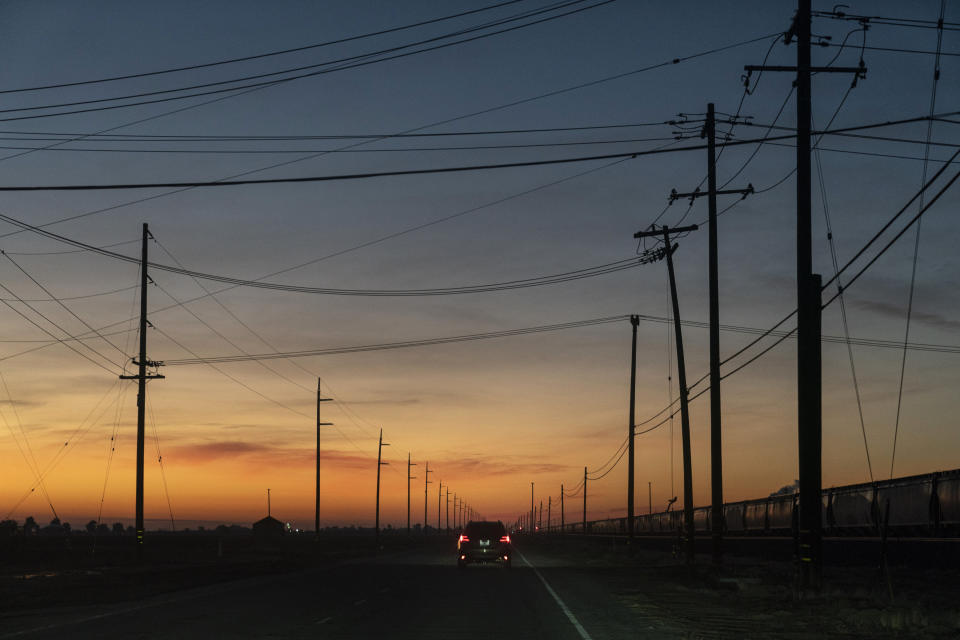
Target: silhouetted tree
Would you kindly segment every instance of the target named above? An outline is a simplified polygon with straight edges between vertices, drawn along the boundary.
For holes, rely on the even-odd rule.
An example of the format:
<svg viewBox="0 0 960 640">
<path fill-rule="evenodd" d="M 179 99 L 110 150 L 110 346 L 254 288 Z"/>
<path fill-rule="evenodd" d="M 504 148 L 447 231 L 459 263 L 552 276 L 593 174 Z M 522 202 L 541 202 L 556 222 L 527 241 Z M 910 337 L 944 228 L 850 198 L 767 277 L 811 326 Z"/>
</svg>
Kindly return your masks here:
<svg viewBox="0 0 960 640">
<path fill-rule="evenodd" d="M 60 519 L 55 516 L 50 522 L 48 526 L 43 528 L 41 532 L 44 535 L 63 535 L 63 528 Z"/>
<path fill-rule="evenodd" d="M 96 530 L 97 524 L 98 523 L 94 520 L 90 520 L 85 526 L 86 531 L 90 534 L 94 534 Z"/>
<path fill-rule="evenodd" d="M 66 522 L 61 525 L 65 534 L 70 534 L 71 532 L 71 526 L 69 522 Z"/>
<path fill-rule="evenodd" d="M 124 526 L 119 522 L 113 524 L 112 530 L 114 535 L 119 535 L 117 536 L 123 535 L 124 531 Z"/>
<path fill-rule="evenodd" d="M 0 522 L 0 538 L 10 537 L 14 536 L 17 532 L 17 522 L 14 520 L 4 520 Z"/>
<path fill-rule="evenodd" d="M 24 522 L 23 529 L 24 535 L 29 536 L 36 535 L 39 529 L 39 526 L 36 522 L 33 516 L 28 516 Z"/>
<path fill-rule="evenodd" d="M 110 528 L 104 523 L 100 523 L 96 528 L 96 535 L 110 535 Z"/>
</svg>

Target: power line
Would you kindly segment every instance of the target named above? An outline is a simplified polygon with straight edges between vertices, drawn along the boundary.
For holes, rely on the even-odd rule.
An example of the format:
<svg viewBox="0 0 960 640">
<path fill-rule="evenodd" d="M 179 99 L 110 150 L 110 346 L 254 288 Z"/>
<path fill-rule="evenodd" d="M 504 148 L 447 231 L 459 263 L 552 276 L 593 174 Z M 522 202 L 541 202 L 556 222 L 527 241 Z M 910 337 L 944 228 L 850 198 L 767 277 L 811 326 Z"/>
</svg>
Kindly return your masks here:
<svg viewBox="0 0 960 640">
<path fill-rule="evenodd" d="M 871 51 L 875 51 L 897 53 L 920 54 L 937 56 L 960 57 L 960 52 L 941 52 L 903 48 L 872 46 L 864 46 L 863 49 Z M 841 45 L 831 44 L 827 44 L 826 46 L 836 47 Z"/>
<path fill-rule="evenodd" d="M 482 340 L 496 338 L 557 331 L 620 322 L 629 316 L 618 315 L 598 318 L 491 332 L 470 334 L 386 343 L 285 352 L 261 353 L 248 356 L 213 356 L 206 358 L 196 356 L 192 359 L 169 359 L 164 362 L 168 366 L 174 366 L 198 364 L 241 362 L 256 359 L 282 359 L 387 350 Z"/>
<path fill-rule="evenodd" d="M 15 89 L 0 90 L 0 94 L 6 94 L 72 87 L 134 79 L 225 65 L 305 51 L 387 34 L 458 18 L 526 1 L 527 0 L 509 0 L 479 8 L 400 26 L 303 46 L 250 55 L 206 63 L 200 63 L 179 67 L 78 81 L 19 88 Z"/>
<path fill-rule="evenodd" d="M 322 182 L 463 172 L 553 165 L 605 160 L 633 158 L 642 156 L 701 150 L 706 148 L 705 143 L 672 148 L 661 148 L 649 150 L 637 150 L 615 153 L 528 161 L 442 167 L 332 175 L 231 180 L 139 183 L 124 183 L 24 186 L 0 186 L 0 191 L 76 191 L 166 188 L 200 188 L 254 185 Z M 931 115 L 912 118 L 813 132 L 817 135 L 834 134 L 932 120 Z M 716 145 L 720 147 L 740 146 L 796 138 L 795 134 L 729 141 Z M 960 114 L 959 111 L 938 114 L 938 118 Z"/>
<path fill-rule="evenodd" d="M 917 268 L 920 248 L 921 230 L 921 219 L 916 221 L 916 229 L 904 333 L 904 346 L 909 340 L 911 325 Z M 929 109 L 930 114 L 935 111 L 937 92 L 941 69 L 940 65 L 944 25 L 943 21 L 946 4 L 946 0 L 941 0 L 937 27 L 937 42 Z M 905 346 L 902 353 L 898 389 L 898 395 L 890 470 L 890 478 L 893 478 L 900 419 L 902 407 L 903 388 L 907 355 L 907 350 Z M 925 181 L 928 168 L 927 158 L 929 157 L 933 122 L 927 122 L 925 157 L 922 172 L 921 184 Z M 924 202 L 922 194 L 919 201 L 919 208 L 923 209 Z"/>
<path fill-rule="evenodd" d="M 67 306 L 62 299 L 56 297 L 45 287 L 11 257 L 0 249 L 0 255 L 2 255 L 22 273 L 48 296 L 50 301 L 55 302 L 72 316 L 83 324 L 86 328 L 121 354 L 126 359 L 127 353 L 121 349 Z"/>
<path fill-rule="evenodd" d="M 313 135 L 304 134 L 286 135 L 275 134 L 267 135 L 199 135 L 177 134 L 136 134 L 78 133 L 39 131 L 0 131 L 0 135 L 6 134 L 16 137 L 0 137 L 0 140 L 15 141 L 57 141 L 63 138 L 74 138 L 79 137 L 92 140 L 103 140 L 117 142 L 226 142 L 305 141 L 367 139 L 390 139 L 483 136 L 493 136 L 523 134 L 555 133 L 663 126 L 674 126 L 678 122 L 674 120 L 647 122 L 536 128 L 520 128 L 493 130 L 473 130 L 442 132 L 395 133 L 337 134 Z M 700 120 L 690 120 L 685 122 L 700 122 Z M 45 136 L 43 137 L 23 137 L 25 136 Z"/>
<path fill-rule="evenodd" d="M 560 283 L 607 274 L 635 267 L 644 263 L 645 257 L 628 258 L 608 263 L 550 275 L 484 284 L 428 289 L 342 289 L 298 286 L 206 274 L 168 265 L 149 263 L 150 268 L 186 276 L 233 285 L 301 293 L 329 295 L 393 297 L 454 295 L 501 291 Z M 18 221 L 0 213 L 0 219 L 30 230 L 43 236 L 83 248 L 95 253 L 130 263 L 140 262 L 136 258 L 88 245 Z"/>
<path fill-rule="evenodd" d="M 260 280 L 276 276 L 354 251 L 372 246 L 420 230 L 500 204 L 613 166 L 625 161 L 623 158 L 609 163 L 570 175 L 491 201 L 413 226 L 321 256 L 299 264 L 272 272 L 257 279 Z M 22 351 L 0 358 L 0 361 L 48 347 L 50 342 L 41 346 Z M 116 322 L 100 327 L 100 331 L 136 319 L 132 316 L 127 320 Z M 231 285 L 214 291 L 212 296 L 234 289 L 238 285 Z M 182 301 L 187 304 L 206 298 L 205 294 Z M 176 308 L 176 304 L 152 310 L 156 313 Z M 2 237 L 24 232 L 15 230 Z"/>
<path fill-rule="evenodd" d="M 4 300 L 11 301 L 36 302 L 68 301 L 95 298 L 107 296 L 128 291 L 137 288 L 137 284 L 129 286 L 95 293 L 70 296 L 63 296 L 55 298 L 48 297 L 46 298 L 24 298 L 20 299 L 14 298 L 7 298 Z M 7 252 L 7 255 L 16 255 Z"/>
<path fill-rule="evenodd" d="M 116 97 L 4 110 L 0 112 L 39 110 L 98 103 L 185 91 L 197 88 L 217 86 L 261 78 L 274 78 L 259 82 L 175 96 L 145 100 L 123 104 L 84 108 L 50 113 L 0 118 L 0 122 L 15 121 L 71 115 L 147 105 L 270 86 L 339 71 L 348 70 L 446 48 L 540 24 L 612 3 L 617 0 L 601 0 L 594 4 L 507 28 L 425 48 L 368 60 L 366 58 L 485 29 L 498 24 L 504 24 L 554 10 L 554 7 L 441 36 L 384 50 L 351 56 L 337 60 L 274 72 L 259 74 L 231 80 L 208 83 L 175 89 L 164 90 Z M 275 76 L 335 64 L 342 64 L 331 69 L 323 69 L 277 79 Z M 573 0 L 556 5 L 561 8 L 582 3 L 589 0 Z"/>
<path fill-rule="evenodd" d="M 459 336 L 439 337 L 416 340 L 283 352 L 274 350 L 270 353 L 249 354 L 245 356 L 212 356 L 208 358 L 173 360 L 164 361 L 169 366 L 200 364 L 208 361 L 217 363 L 236 362 L 263 359 L 282 359 L 344 354 L 453 343 L 578 328 L 619 321 L 630 316 L 626 314 L 551 325 L 546 325 Z M 771 328 L 764 329 L 734 325 L 720 325 L 722 331 L 760 336 L 722 361 L 726 364 L 768 336 L 783 338 L 791 337 L 795 330 L 777 332 L 777 328 L 794 315 L 792 312 Z M 902 341 L 850 337 L 850 344 L 874 348 L 903 349 Z M 920 343 L 909 343 L 908 348 L 915 351 L 954 354 L 960 354 L 960 345 L 951 345 Z M 646 315 L 639 315 L 640 321 L 667 324 L 673 322 L 670 318 Z M 821 340 L 826 343 L 846 344 L 847 339 L 843 336 L 822 335 Z M 701 321 L 682 320 L 681 325 L 704 329 L 708 327 L 708 323 Z M 636 424 L 639 426 L 648 423 L 663 413 L 665 409 L 649 418 Z M 689 387 L 694 388 L 709 376 L 705 375 Z"/>
<path fill-rule="evenodd" d="M 627 77 L 644 72 L 706 56 L 747 45 L 770 37 L 776 34 L 771 34 L 703 51 L 690 55 L 616 74 L 507 102 L 405 130 L 398 134 L 409 134 L 427 129 L 525 104 Z M 240 92 L 139 119 L 99 131 L 99 135 L 134 125 L 139 124 L 257 91 L 268 87 L 259 87 Z M 145 197 L 69 216 L 41 225 L 43 227 L 74 220 L 165 197 L 188 190 L 184 188 Z M 227 180 L 312 159 L 323 154 L 312 154 L 302 158 L 269 165 L 223 178 Z M 20 153 L 0 158 L 0 162 L 32 153 L 34 151 L 25 151 Z M 4 234 L 1 238 L 12 234 Z M 63 144 L 67 141 L 54 144 Z"/>
<path fill-rule="evenodd" d="M 597 140 L 506 144 L 445 146 L 363 149 L 350 148 L 346 149 L 333 148 L 323 149 L 187 149 L 121 148 L 26 146 L 16 146 L 2 145 L 0 149 L 11 150 L 24 150 L 58 152 L 99 153 L 177 154 L 252 155 L 267 155 L 317 153 L 396 153 L 505 150 L 625 144 L 629 143 L 674 141 L 675 137 L 655 137 L 651 138 L 628 138 Z"/>
<path fill-rule="evenodd" d="M 111 374 L 115 374 L 115 370 L 108 367 L 72 345 L 69 341 L 75 341 L 117 369 L 123 368 L 115 363 L 80 339 L 51 320 L 22 298 L 18 296 L 4 284 L 0 283 L 0 287 L 10 295 L 18 302 L 22 304 L 44 320 L 67 336 L 70 340 L 62 339 L 32 318 L 28 316 L 14 306 L 6 299 L 0 298 L 3 304 L 52 338 L 55 342 L 63 345 L 78 355 Z"/>
<path fill-rule="evenodd" d="M 842 5 L 836 5 L 833 11 L 813 10 L 811 16 L 821 18 L 831 18 L 837 20 L 856 21 L 866 26 L 876 24 L 888 26 L 896 26 L 935 29 L 941 28 L 948 31 L 960 30 L 960 23 L 940 20 L 931 20 L 852 14 L 839 10 Z"/>
<path fill-rule="evenodd" d="M 48 504 L 55 519 L 58 517 L 47 487 L 42 478 L 39 465 L 22 423 L 19 413 L 16 408 L 16 403 L 12 397 L 4 375 L 0 370 L 0 381 L 3 385 L 10 407 L 13 412 L 19 431 L 19 437 L 8 420 L 5 413 L 0 410 L 0 417 L 7 426 L 20 453 L 39 486 L 44 497 Z M 19 440 L 22 439 L 26 448 L 26 452 Z"/>
<path fill-rule="evenodd" d="M 938 170 L 908 201 L 903 207 L 886 222 L 854 256 L 850 258 L 838 272 L 830 279 L 821 286 L 825 287 L 829 285 L 863 255 L 893 224 L 917 199 L 921 197 L 928 188 L 938 179 L 960 154 L 960 150 L 957 150 Z"/>
<path fill-rule="evenodd" d="M 71 450 L 70 445 L 77 443 L 89 432 L 113 405 L 113 403 L 108 404 L 94 419 L 93 416 L 117 386 L 121 386 L 119 378 L 114 378 L 106 393 L 99 400 L 76 429 L 70 434 L 45 467 L 37 481 L 21 495 L 20 499 L 11 507 L 4 519 L 9 519 L 16 510 L 36 489 L 47 476 Z"/>
</svg>

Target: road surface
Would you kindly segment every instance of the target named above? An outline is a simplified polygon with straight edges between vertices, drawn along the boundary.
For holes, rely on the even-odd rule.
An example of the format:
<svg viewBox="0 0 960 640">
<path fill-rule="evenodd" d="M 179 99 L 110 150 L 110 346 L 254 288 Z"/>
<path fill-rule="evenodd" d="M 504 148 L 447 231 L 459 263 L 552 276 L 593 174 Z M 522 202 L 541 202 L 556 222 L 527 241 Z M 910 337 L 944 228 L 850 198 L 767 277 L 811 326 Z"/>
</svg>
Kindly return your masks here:
<svg viewBox="0 0 960 640">
<path fill-rule="evenodd" d="M 421 549 L 397 554 L 346 562 L 335 566 L 219 584 L 124 603 L 29 612 L 4 617 L 0 638 L 212 638 L 403 638 L 430 639 L 549 638 L 554 640 L 665 637 L 650 630 L 637 630 L 636 614 L 610 594 L 606 584 L 595 580 L 583 568 L 531 550 L 516 552 L 511 570 L 495 565 L 472 565 L 460 571 L 450 550 Z"/>
<path fill-rule="evenodd" d="M 813 600 L 791 598 L 789 563 L 730 562 L 719 578 L 707 563 L 687 569 L 664 553 L 626 555 L 623 551 L 588 546 L 573 552 L 569 547 L 521 541 L 510 570 L 494 565 L 457 568 L 453 549 L 438 539 L 436 545 L 303 570 L 215 583 L 138 599 L 129 593 L 122 602 L 41 610 L 0 609 L 0 638 L 123 638 L 288 638 L 460 640 L 464 639 L 639 640 L 775 638 L 793 640 L 828 638 L 957 638 L 960 623 L 954 574 L 894 569 L 897 601 L 890 603 L 887 583 L 878 581 L 876 567 L 833 569 L 829 590 Z M 161 585 L 147 582 L 157 592 Z M 151 581 L 149 570 L 141 578 Z"/>
</svg>

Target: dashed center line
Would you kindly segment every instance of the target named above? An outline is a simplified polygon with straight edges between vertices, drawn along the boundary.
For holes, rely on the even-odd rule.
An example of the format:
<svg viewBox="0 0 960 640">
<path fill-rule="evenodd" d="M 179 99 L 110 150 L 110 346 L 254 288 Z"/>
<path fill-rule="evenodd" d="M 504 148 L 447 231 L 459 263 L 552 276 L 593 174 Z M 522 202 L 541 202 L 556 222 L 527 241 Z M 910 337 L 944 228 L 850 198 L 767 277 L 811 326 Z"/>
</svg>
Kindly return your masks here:
<svg viewBox="0 0 960 640">
<path fill-rule="evenodd" d="M 329 622 L 333 618 L 330 616 L 327 617 L 317 621 L 316 624 L 320 625 Z"/>
<path fill-rule="evenodd" d="M 358 606 L 363 604 L 367 602 L 367 600 L 365 599 L 360 599 L 354 603 L 354 606 Z"/>
</svg>

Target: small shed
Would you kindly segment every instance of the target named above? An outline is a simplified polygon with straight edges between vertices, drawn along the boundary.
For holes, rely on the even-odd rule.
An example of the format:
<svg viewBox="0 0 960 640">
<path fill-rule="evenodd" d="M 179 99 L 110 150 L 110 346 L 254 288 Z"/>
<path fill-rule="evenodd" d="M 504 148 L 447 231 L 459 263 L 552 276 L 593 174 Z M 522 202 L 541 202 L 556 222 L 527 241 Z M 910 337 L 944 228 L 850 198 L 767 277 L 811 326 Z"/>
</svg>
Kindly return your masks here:
<svg viewBox="0 0 960 640">
<path fill-rule="evenodd" d="M 262 538 L 278 538 L 283 536 L 284 532 L 284 527 L 282 522 L 269 515 L 264 518 L 254 523 L 253 524 L 253 533 L 255 537 Z"/>
</svg>

